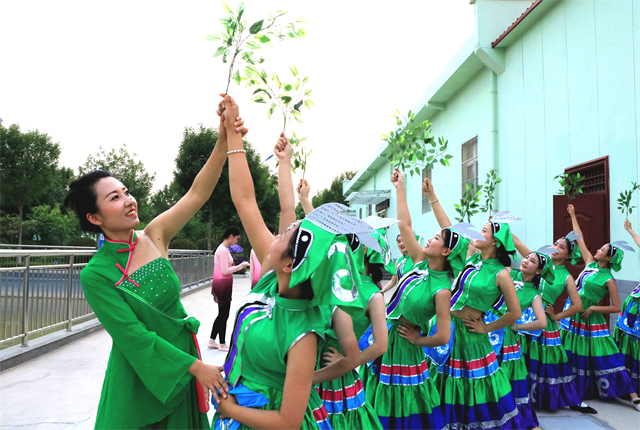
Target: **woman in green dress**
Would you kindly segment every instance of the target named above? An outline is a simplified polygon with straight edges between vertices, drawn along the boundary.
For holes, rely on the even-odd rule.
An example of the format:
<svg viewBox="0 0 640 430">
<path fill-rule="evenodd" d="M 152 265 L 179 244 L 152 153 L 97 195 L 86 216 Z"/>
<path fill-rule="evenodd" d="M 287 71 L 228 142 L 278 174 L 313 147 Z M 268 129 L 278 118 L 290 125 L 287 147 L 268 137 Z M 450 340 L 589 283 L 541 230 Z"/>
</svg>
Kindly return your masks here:
<svg viewBox="0 0 640 430">
<path fill-rule="evenodd" d="M 64 205 L 75 210 L 84 231 L 105 233 L 105 243 L 81 272 L 81 281 L 88 303 L 113 340 L 113 344 L 106 372 L 95 424 L 96 429 L 182 428 L 187 429 L 209 429 L 207 415 L 209 391 L 225 393 L 226 387 L 219 368 L 201 362 L 195 336 L 200 323 L 194 318 L 189 318 L 180 301 L 180 284 L 167 258 L 169 243 L 178 231 L 190 220 L 209 198 L 218 180 L 227 156 L 227 133 L 220 118 L 221 131 L 214 150 L 187 193 L 170 209 L 151 221 L 144 230 L 135 231 L 139 223 L 137 202 L 121 182 L 102 171 L 95 171 L 72 182 Z M 247 132 L 237 114 L 227 120 L 229 127 L 239 136 Z"/>
<path fill-rule="evenodd" d="M 219 403 L 213 425 L 217 428 L 295 428 L 330 428 L 326 411 L 316 391 L 312 389 L 318 342 L 324 335 L 329 317 L 326 310 L 329 306 L 339 306 L 348 312 L 356 314 L 363 311 L 358 285 L 360 281 L 351 256 L 332 220 L 341 220 L 342 205 L 323 205 L 311 213 L 301 222 L 295 222 L 295 204 L 290 169 L 291 147 L 283 134 L 275 148 L 279 160 L 279 189 L 281 200 L 280 234 L 274 238 L 265 225 L 256 201 L 253 183 L 245 156 L 240 135 L 232 133 L 231 123 L 225 122 L 229 136 L 229 172 L 236 179 L 230 183 L 231 196 L 252 246 L 261 264 L 262 277 L 237 312 L 229 351 L 224 367 L 226 379 L 231 386 L 230 395 Z M 225 113 L 237 116 L 240 110 L 232 98 L 224 95 Z"/>
<path fill-rule="evenodd" d="M 365 312 L 350 317 L 338 308 L 333 311 L 330 330 L 325 333 L 324 341 L 319 344 L 314 383 L 327 411 L 332 428 L 337 430 L 358 429 L 383 429 L 380 421 L 370 404 L 366 401 L 363 382 L 356 370 L 356 366 L 365 365 L 386 352 L 388 336 L 386 322 L 384 298 L 377 285 L 382 277 L 383 260 L 381 254 L 365 246 L 357 235 L 344 236 L 351 250 L 355 265 L 359 271 L 362 283 L 359 291 L 366 305 Z M 340 366 L 346 366 L 350 361 L 345 360 L 345 349 L 350 348 L 349 339 L 360 339 L 370 326 L 372 330 L 367 345 L 361 352 L 357 350 L 358 360 L 346 370 L 339 369 Z M 315 210 L 309 198 L 309 182 L 302 179 L 297 188 L 299 200 L 306 215 Z M 378 239 L 378 243 L 384 251 L 387 241 Z M 350 321 L 340 321 L 346 316 Z M 352 330 L 349 334 L 343 333 L 347 330 Z"/>
<path fill-rule="evenodd" d="M 562 324 L 562 340 L 571 366 L 576 377 L 576 385 L 579 398 L 588 399 L 598 396 L 602 398 L 611 398 L 630 394 L 634 391 L 619 350 L 609 332 L 606 315 L 620 312 L 621 306 L 616 283 L 611 271 L 620 269 L 624 252 L 613 244 L 604 244 L 593 256 L 587 247 L 572 204 L 567 206 L 574 230 L 580 237 L 576 240 L 586 265 L 577 280 L 578 291 L 582 304 L 582 311 L 572 316 L 567 324 Z M 603 307 L 598 304 L 608 292 L 612 304 Z"/>
<path fill-rule="evenodd" d="M 398 285 L 398 281 L 413 268 L 413 263 L 404 243 L 404 239 L 402 238 L 402 234 L 398 234 L 396 238 L 396 242 L 398 249 L 401 253 L 401 255 L 396 262 L 396 274 L 392 276 L 392 277 L 382 289 L 381 291 L 383 295 L 394 287 Z M 418 235 L 414 235 L 417 239 L 418 239 Z"/>
<path fill-rule="evenodd" d="M 424 346 L 436 347 L 448 343 L 451 331 L 449 308 L 451 293 L 450 273 L 447 259 L 456 239 L 454 233 L 448 229 L 441 230 L 422 248 L 413 234 L 406 198 L 403 174 L 396 169 L 391 179 L 397 193 L 399 226 L 404 242 L 415 265 L 413 270 L 403 276 L 391 302 L 387 306 L 387 320 L 389 324 L 388 348 L 386 353 L 367 370 L 366 397 L 371 402 L 385 429 L 397 428 L 442 429 L 445 425 L 440 404 L 440 397 L 429 374 L 428 365 L 425 359 Z M 436 331 L 432 336 L 421 337 L 420 332 L 427 333 L 428 323 L 435 315 L 437 320 Z"/>
</svg>

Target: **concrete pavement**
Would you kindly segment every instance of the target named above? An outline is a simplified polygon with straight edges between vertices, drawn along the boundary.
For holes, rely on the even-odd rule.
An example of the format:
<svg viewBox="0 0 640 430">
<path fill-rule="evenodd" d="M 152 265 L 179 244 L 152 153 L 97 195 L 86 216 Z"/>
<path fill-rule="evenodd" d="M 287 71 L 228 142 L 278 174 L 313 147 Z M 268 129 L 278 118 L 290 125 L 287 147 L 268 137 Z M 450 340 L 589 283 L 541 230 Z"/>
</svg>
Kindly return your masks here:
<svg viewBox="0 0 640 430">
<path fill-rule="evenodd" d="M 103 379 L 111 346 L 109 334 L 102 330 L 65 346 L 57 350 L 0 373 L 0 429 L 49 430 L 93 429 Z M 552 412 L 538 411 L 541 427 L 545 430 L 561 430 L 638 429 L 640 416 L 627 401 L 617 400 L 609 401 L 592 401 L 588 402 L 600 412 L 593 417 L 566 409 Z M 201 324 L 198 336 L 205 362 L 215 364 L 222 364 L 226 353 L 206 348 L 213 322 L 218 311 L 208 288 L 182 298 L 186 311 L 200 320 Z M 230 337 L 235 310 L 250 288 L 250 278 L 235 278 L 231 314 L 227 329 L 227 341 Z M 388 301 L 392 292 L 387 293 Z"/>
</svg>

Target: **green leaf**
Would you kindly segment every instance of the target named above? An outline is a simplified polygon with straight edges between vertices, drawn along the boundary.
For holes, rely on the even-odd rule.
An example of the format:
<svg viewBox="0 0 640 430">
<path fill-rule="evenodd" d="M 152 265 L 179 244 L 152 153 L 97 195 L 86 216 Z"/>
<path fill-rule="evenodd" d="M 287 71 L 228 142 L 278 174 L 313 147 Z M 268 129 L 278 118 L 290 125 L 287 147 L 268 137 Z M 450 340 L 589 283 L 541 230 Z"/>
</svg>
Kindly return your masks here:
<svg viewBox="0 0 640 430">
<path fill-rule="evenodd" d="M 247 41 L 247 47 L 252 50 L 262 49 L 262 45 L 253 41 Z"/>
<path fill-rule="evenodd" d="M 290 84 L 286 84 L 284 87 L 285 91 L 287 91 L 287 92 L 292 90 L 293 88 L 294 87 Z"/>
<path fill-rule="evenodd" d="M 261 92 L 267 95 L 269 98 L 270 100 L 272 97 L 271 95 L 266 89 L 262 88 L 258 88 L 253 92 L 254 96 L 256 93 Z"/>
<path fill-rule="evenodd" d="M 294 88 L 297 92 L 300 89 L 301 83 L 300 79 L 298 78 L 295 83 Z"/>
<path fill-rule="evenodd" d="M 213 57 L 217 57 L 227 53 L 227 51 L 228 51 L 226 46 L 221 46 L 220 48 L 219 46 L 215 53 Z"/>
<path fill-rule="evenodd" d="M 271 117 L 276 107 L 276 104 L 274 103 L 272 103 L 268 111 L 268 118 L 271 119 Z"/>
<path fill-rule="evenodd" d="M 295 23 L 302 24 L 309 23 L 312 22 L 307 19 L 307 18 L 300 16 L 296 19 Z"/>
<path fill-rule="evenodd" d="M 306 33 L 304 29 L 303 28 L 299 28 L 297 32 L 297 36 L 300 37 L 305 37 L 306 35 Z"/>
<path fill-rule="evenodd" d="M 256 103 L 266 103 L 266 101 L 261 95 L 257 95 L 251 100 L 254 101 Z"/>
<path fill-rule="evenodd" d="M 220 36 L 213 34 L 207 36 L 205 36 L 205 39 L 211 41 L 217 41 L 221 40 Z"/>
<path fill-rule="evenodd" d="M 280 99 L 286 104 L 290 103 L 292 101 L 292 97 L 287 95 L 280 95 Z"/>
<path fill-rule="evenodd" d="M 306 97 L 309 97 L 311 95 L 312 91 L 313 90 L 307 89 L 309 90 L 305 90 L 304 93 Z"/>
<path fill-rule="evenodd" d="M 254 34 L 254 35 L 258 33 L 262 30 L 262 25 L 263 27 L 264 20 L 260 20 L 251 25 L 250 30 L 249 29 L 250 34 Z"/>
<path fill-rule="evenodd" d="M 236 70 L 235 74 L 234 75 L 235 84 L 240 85 L 242 78 L 241 78 L 239 70 Z"/>
<path fill-rule="evenodd" d="M 301 99 L 299 102 L 294 105 L 294 110 L 298 111 L 299 113 L 299 108 L 302 106 L 303 102 Z"/>
<path fill-rule="evenodd" d="M 232 15 L 234 15 L 234 13 L 232 9 L 231 8 L 228 3 L 224 2 L 222 3 L 224 10 Z"/>
<path fill-rule="evenodd" d="M 256 35 L 256 39 L 262 43 L 265 44 L 270 45 L 270 39 L 268 36 L 264 35 Z"/>
</svg>

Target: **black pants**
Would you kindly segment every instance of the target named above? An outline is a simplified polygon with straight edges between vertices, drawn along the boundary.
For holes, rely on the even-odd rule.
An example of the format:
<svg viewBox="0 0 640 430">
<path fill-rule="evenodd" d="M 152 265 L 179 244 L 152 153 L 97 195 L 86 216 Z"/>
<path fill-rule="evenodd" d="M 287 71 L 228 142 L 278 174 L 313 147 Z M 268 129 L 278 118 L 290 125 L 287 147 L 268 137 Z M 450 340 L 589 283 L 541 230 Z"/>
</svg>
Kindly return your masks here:
<svg viewBox="0 0 640 430">
<path fill-rule="evenodd" d="M 217 335 L 219 335 L 221 345 L 225 343 L 225 337 L 227 325 L 227 321 L 229 316 L 231 303 L 229 302 L 225 304 L 218 305 L 219 312 L 214 322 L 211 334 L 209 338 L 215 340 Z"/>
</svg>

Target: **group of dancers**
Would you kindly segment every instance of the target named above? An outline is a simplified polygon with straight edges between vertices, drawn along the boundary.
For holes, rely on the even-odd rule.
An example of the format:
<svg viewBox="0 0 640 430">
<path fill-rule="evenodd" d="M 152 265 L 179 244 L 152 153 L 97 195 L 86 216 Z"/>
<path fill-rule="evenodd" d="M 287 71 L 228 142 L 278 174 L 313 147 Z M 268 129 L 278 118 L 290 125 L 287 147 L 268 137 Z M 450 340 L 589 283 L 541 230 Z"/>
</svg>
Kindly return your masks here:
<svg viewBox="0 0 640 430">
<path fill-rule="evenodd" d="M 625 251 L 634 250 L 623 241 L 603 245 L 594 256 L 587 249 L 572 206 L 567 207 L 575 230 L 548 246 L 532 252 L 512 233 L 509 224 L 519 218 L 506 212 L 498 213 L 477 232 L 468 224 L 451 225 L 429 179 L 422 186 L 440 226 L 423 248 L 413 230 L 401 171 L 396 170 L 391 177 L 397 196 L 397 220 L 374 217 L 362 220 L 349 216 L 347 207 L 333 202 L 314 209 L 309 200 L 307 181 L 298 184 L 298 195 L 306 215 L 303 221 L 295 221 L 295 192 L 291 172 L 291 145 L 282 133 L 273 149 L 279 161 L 280 234 L 273 236 L 262 219 L 241 140 L 246 131 L 235 100 L 225 94 L 219 106 L 220 132 L 214 151 L 187 194 L 175 206 L 151 222 L 143 231 L 137 231 L 137 204 L 121 183 L 104 172 L 89 174 L 72 183 L 66 205 L 75 209 L 84 229 L 105 232 L 106 242 L 81 273 L 85 296 L 114 341 L 96 421 L 96 428 L 169 428 L 442 429 L 524 429 L 538 426 L 535 408 L 557 409 L 568 406 L 595 413 L 581 400 L 627 396 L 639 411 L 640 336 L 639 287 L 621 307 L 612 270 L 619 271 Z M 231 197 L 261 267 L 260 279 L 237 311 L 224 367 L 203 364 L 195 335 L 199 322 L 187 316 L 179 300 L 180 286 L 166 259 L 169 241 L 210 196 L 226 160 L 229 164 Z M 402 256 L 393 268 L 386 230 L 396 222 L 401 232 L 396 239 Z M 564 264 L 583 258 L 586 268 L 574 282 Z M 621 312 L 613 339 L 609 334 L 605 314 Z M 569 298 L 562 313 L 554 313 L 555 300 L 566 290 Z M 207 420 L 209 393 L 217 410 L 212 425 Z M 394 278 L 381 290 L 382 270 L 390 271 Z M 520 270 L 509 270 L 517 251 L 521 256 Z M 597 305 L 608 292 L 612 300 L 609 306 Z M 397 288 L 386 305 L 383 292 Z M 626 225 L 639 247 L 640 238 Z"/>
</svg>

